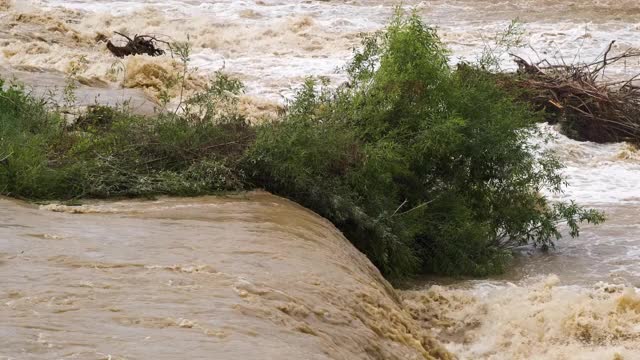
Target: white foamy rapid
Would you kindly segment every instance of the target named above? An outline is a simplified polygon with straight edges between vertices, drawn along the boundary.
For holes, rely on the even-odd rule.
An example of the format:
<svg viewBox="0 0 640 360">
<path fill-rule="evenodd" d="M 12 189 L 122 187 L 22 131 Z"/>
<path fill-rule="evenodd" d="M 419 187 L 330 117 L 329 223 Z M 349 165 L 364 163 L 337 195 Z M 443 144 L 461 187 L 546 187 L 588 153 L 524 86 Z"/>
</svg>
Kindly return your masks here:
<svg viewBox="0 0 640 360">
<path fill-rule="evenodd" d="M 640 359 L 640 295 L 635 288 L 599 283 L 589 287 L 561 286 L 559 278 L 554 275 L 518 284 L 494 284 L 486 282 L 462 289 L 434 286 L 427 290 L 403 292 L 404 303 L 409 312 L 426 327 L 434 329 L 438 332 L 438 338 L 448 344 L 448 348 L 462 359 L 490 359 L 495 360 L 512 359 L 635 360 Z"/>
<path fill-rule="evenodd" d="M 205 351 L 223 350 L 252 356 L 267 355 L 302 358 L 405 358 L 428 343 L 405 315 L 436 332 L 439 339 L 461 359 L 591 359 L 640 360 L 640 244 L 640 152 L 625 144 L 600 144 L 572 141 L 546 125 L 543 130 L 556 136 L 544 146 L 562 159 L 569 184 L 557 200 L 573 200 L 608 212 L 609 222 L 599 227 L 585 226 L 579 239 L 563 238 L 549 254 L 526 248 L 508 275 L 489 281 L 467 281 L 448 286 L 417 286 L 415 291 L 401 292 L 404 310 L 385 297 L 352 297 L 351 289 L 378 295 L 381 282 L 371 283 L 371 268 L 363 265 L 353 274 L 350 261 L 335 266 L 331 256 L 342 254 L 353 260 L 352 250 L 304 251 L 284 254 L 255 238 L 269 250 L 261 254 L 247 247 L 220 261 L 210 273 L 193 268 L 165 267 L 175 261 L 152 249 L 150 257 L 117 252 L 117 247 L 104 247 L 99 226 L 73 227 L 88 220 L 60 216 L 71 223 L 60 228 L 47 215 L 31 215 L 62 234 L 35 235 L 15 218 L 0 227 L 21 241 L 1 242 L 0 263 L 20 267 L 10 286 L 23 287 L 17 276 L 35 266 L 31 279 L 76 281 L 69 289 L 46 285 L 8 293 L 4 309 L 14 322 L 0 328 L 1 339 L 13 349 L 8 358 L 45 358 L 49 355 L 115 353 L 124 358 L 175 358 L 193 343 Z M 171 57 L 153 58 L 137 56 L 117 62 L 106 49 L 102 40 L 117 31 L 130 34 L 152 34 L 168 41 L 188 39 L 193 46 L 190 66 L 198 69 L 187 83 L 189 90 L 197 89 L 219 68 L 240 78 L 248 85 L 246 106 L 257 111 L 271 110 L 308 76 L 327 76 L 336 83 L 344 78 L 339 68 L 346 63 L 361 34 L 382 28 L 398 2 L 382 0 L 320 1 L 257 0 L 253 1 L 137 0 L 0 0 L 0 75 L 26 78 L 33 84 L 46 87 L 69 71 L 70 62 L 87 59 L 81 78 L 84 93 L 110 90 L 110 100 L 116 101 L 121 87 L 143 90 L 152 101 L 167 76 L 182 69 Z M 516 17 L 525 23 L 527 46 L 514 52 L 533 59 L 546 58 L 565 62 L 594 59 L 615 39 L 614 53 L 640 47 L 640 3 L 636 0 L 434 0 L 402 2 L 407 7 L 414 7 L 428 23 L 435 25 L 451 52 L 451 61 L 476 58 L 492 35 L 503 30 Z M 189 210 L 189 219 L 170 217 L 135 223 L 137 237 L 149 225 L 170 251 L 178 251 L 185 264 L 209 263 L 197 253 L 220 255 L 216 249 L 203 249 L 204 239 L 186 247 L 164 236 L 167 229 L 178 234 L 205 220 Z M 301 278 L 292 283 L 259 273 L 264 260 L 280 270 L 282 258 L 301 269 L 285 267 L 288 275 L 300 273 L 311 262 L 305 256 L 313 256 L 312 266 L 332 265 L 317 278 L 321 292 Z M 86 321 L 92 311 L 98 311 L 105 326 L 81 322 L 69 328 L 81 335 L 89 328 L 116 336 L 105 340 L 97 332 L 75 342 L 60 334 L 55 319 Z M 74 295 L 74 286 L 91 296 L 114 292 L 117 298 L 137 294 L 133 302 L 111 311 L 109 302 L 89 302 Z M 145 293 L 137 288 L 162 293 L 160 300 L 176 306 L 169 314 L 164 307 L 148 308 Z M 126 203 L 77 208 L 73 211 L 118 213 L 131 210 Z M 638 72 L 640 65 L 636 60 L 610 70 L 609 77 Z M 62 254 L 78 251 L 73 257 L 48 258 L 45 242 L 52 241 Z M 23 256 L 18 250 L 27 237 L 39 247 Z M 258 289 L 240 280 L 247 273 L 266 285 Z M 116 260 L 133 264 L 128 268 L 101 267 L 104 262 Z M 145 243 L 105 236 L 116 245 L 118 240 L 148 250 Z M 356 280 L 351 288 L 340 285 L 345 271 Z M 215 218 L 215 231 L 229 226 L 229 218 Z M 325 314 L 312 294 L 320 294 L 330 310 Z M 250 228 L 243 213 L 230 225 Z M 255 328 L 236 324 L 239 310 Z M 283 230 L 316 239 L 294 225 Z M 149 259 L 165 265 L 164 269 L 144 266 Z M 222 305 L 218 320 L 209 299 Z M 95 282 L 84 286 L 82 276 L 97 276 Z M 107 218 L 106 223 L 124 223 L 128 220 Z M 141 343 L 148 340 L 165 354 Z M 297 302 L 281 293 L 299 294 Z M 200 284 L 211 280 L 212 292 Z M 69 211 L 64 207 L 48 207 L 56 211 Z M 184 297 L 182 291 L 192 291 L 193 297 Z M 240 300 L 241 307 L 228 306 Z M 291 343 L 289 352 L 281 349 Z M 101 290 L 103 285 L 116 290 Z"/>
<path fill-rule="evenodd" d="M 613 204 L 626 205 L 640 203 L 640 150 L 630 144 L 624 143 L 601 144 L 590 142 L 582 142 L 573 140 L 557 132 L 552 125 L 541 125 L 542 132 L 550 136 L 550 141 L 542 146 L 561 159 L 565 167 L 563 171 L 566 177 L 568 184 L 563 194 L 554 196 L 560 200 L 574 200 L 588 204 L 600 204 L 604 206 Z"/>
<path fill-rule="evenodd" d="M 191 66 L 199 69 L 198 75 L 205 78 L 220 68 L 241 77 L 248 86 L 248 94 L 277 101 L 287 96 L 308 76 L 327 76 L 337 82 L 343 79 L 339 69 L 349 58 L 352 48 L 358 44 L 360 34 L 382 28 L 398 2 L 381 0 L 325 1 L 293 1 L 271 0 L 247 1 L 140 0 L 124 1 L 102 0 L 14 0 L 8 11 L 0 12 L 0 62 L 17 69 L 68 71 L 69 63 L 82 56 L 90 60 L 84 76 L 107 82 L 154 90 L 163 73 L 172 72 L 170 59 L 152 60 L 146 57 L 124 61 L 124 68 L 135 67 L 134 73 L 114 74 L 113 70 L 115 61 L 102 42 L 95 41 L 102 35 L 111 37 L 115 31 L 131 34 L 153 34 L 166 41 L 185 41 L 188 35 L 193 47 Z M 614 52 L 640 46 L 640 40 L 632 34 L 638 30 L 640 7 L 636 1 L 601 1 L 597 2 L 524 0 L 504 1 L 436 0 L 432 1 L 403 1 L 406 8 L 415 8 L 427 22 L 440 28 L 440 33 L 452 52 L 452 61 L 476 58 L 485 42 L 490 42 L 491 36 L 505 29 L 512 19 L 519 18 L 526 24 L 530 46 L 516 51 L 525 57 L 573 60 L 575 58 L 592 59 L 602 52 L 611 40 L 617 40 Z M 151 63 L 141 69 L 140 63 Z M 512 63 L 504 58 L 507 68 Z"/>
</svg>

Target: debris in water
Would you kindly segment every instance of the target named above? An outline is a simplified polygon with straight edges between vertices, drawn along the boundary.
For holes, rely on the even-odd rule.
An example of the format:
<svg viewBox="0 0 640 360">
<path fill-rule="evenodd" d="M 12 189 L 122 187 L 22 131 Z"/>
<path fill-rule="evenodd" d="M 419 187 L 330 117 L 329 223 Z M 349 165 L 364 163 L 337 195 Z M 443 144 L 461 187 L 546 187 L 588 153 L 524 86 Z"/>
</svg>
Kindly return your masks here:
<svg viewBox="0 0 640 360">
<path fill-rule="evenodd" d="M 157 47 L 156 42 L 166 43 L 166 42 L 159 40 L 153 36 L 147 35 L 135 35 L 133 39 L 119 32 L 114 33 L 127 39 L 127 44 L 124 46 L 117 46 L 112 43 L 111 40 L 108 40 L 106 46 L 114 56 L 121 58 L 132 55 L 142 55 L 157 56 L 164 55 L 165 51 Z"/>
<path fill-rule="evenodd" d="M 574 64 L 554 63 L 544 60 L 537 63 L 530 63 L 518 56 L 511 54 L 519 68 L 519 75 L 506 82 L 507 87 L 514 86 L 525 91 L 527 101 L 531 102 L 536 108 L 544 109 L 552 123 L 559 122 L 567 136 L 583 141 L 592 141 L 601 143 L 626 141 L 640 145 L 640 84 L 638 84 L 640 73 L 622 80 L 609 80 L 605 72 L 613 64 L 624 64 L 628 61 L 640 58 L 640 51 L 632 49 L 615 56 L 609 56 L 615 41 L 609 44 L 603 56 L 590 63 L 578 63 Z"/>
</svg>

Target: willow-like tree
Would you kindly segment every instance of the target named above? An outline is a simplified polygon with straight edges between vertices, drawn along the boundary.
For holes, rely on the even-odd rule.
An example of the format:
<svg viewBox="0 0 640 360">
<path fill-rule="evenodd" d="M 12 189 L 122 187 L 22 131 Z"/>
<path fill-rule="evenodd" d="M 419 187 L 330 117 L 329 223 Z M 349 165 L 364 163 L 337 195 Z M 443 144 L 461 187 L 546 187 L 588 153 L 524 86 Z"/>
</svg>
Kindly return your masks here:
<svg viewBox="0 0 640 360">
<path fill-rule="evenodd" d="M 536 124 L 540 119 L 539 115 L 496 86 L 492 77 L 478 66 L 468 65 L 451 68 L 446 50 L 434 29 L 424 24 L 417 15 L 405 15 L 398 10 L 387 29 L 367 37 L 346 68 L 350 80 L 336 90 L 330 90 L 320 82 L 309 79 L 290 106 L 284 119 L 260 127 L 255 145 L 250 152 L 248 169 L 257 183 L 276 193 L 299 202 L 331 220 L 387 275 L 394 276 L 418 271 L 435 273 L 483 275 L 503 271 L 514 247 L 530 244 L 551 248 L 560 235 L 559 224 L 567 223 L 572 236 L 578 236 L 578 224 L 584 221 L 597 223 L 603 220 L 602 214 L 570 203 L 553 203 L 543 196 L 541 191 L 561 192 L 564 180 L 560 173 L 561 164 L 550 154 L 540 152 L 528 137 L 538 136 Z"/>
</svg>

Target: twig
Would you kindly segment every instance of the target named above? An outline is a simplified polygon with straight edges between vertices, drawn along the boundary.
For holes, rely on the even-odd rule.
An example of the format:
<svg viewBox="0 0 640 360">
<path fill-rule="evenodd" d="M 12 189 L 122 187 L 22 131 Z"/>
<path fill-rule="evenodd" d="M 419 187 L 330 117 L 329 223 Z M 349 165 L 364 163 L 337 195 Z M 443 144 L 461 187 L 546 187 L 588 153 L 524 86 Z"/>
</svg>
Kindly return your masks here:
<svg viewBox="0 0 640 360">
<path fill-rule="evenodd" d="M 114 33 L 121 36 L 125 38 L 130 42 L 133 42 L 133 40 L 129 37 L 126 35 L 116 31 L 114 31 Z"/>
<path fill-rule="evenodd" d="M 392 218 L 408 201 L 406 198 L 396 209 L 392 215 L 391 214 Z"/>
<path fill-rule="evenodd" d="M 604 54 L 604 59 L 601 67 L 596 67 L 596 69 L 591 73 L 597 73 L 601 70 L 603 70 L 603 74 L 602 74 L 604 77 L 604 69 L 606 68 L 607 64 L 607 57 L 612 48 L 616 41 L 614 39 L 609 45 L 607 49 Z"/>
<path fill-rule="evenodd" d="M 13 151 L 11 152 L 7 155 L 1 159 L 0 158 L 0 163 L 2 164 L 6 164 L 8 159 L 13 155 Z"/>
<path fill-rule="evenodd" d="M 423 203 L 413 208 L 401 213 L 395 213 L 391 216 L 400 216 L 405 215 L 409 213 L 424 207 L 435 201 L 437 198 L 437 197 L 429 201 Z"/>
</svg>

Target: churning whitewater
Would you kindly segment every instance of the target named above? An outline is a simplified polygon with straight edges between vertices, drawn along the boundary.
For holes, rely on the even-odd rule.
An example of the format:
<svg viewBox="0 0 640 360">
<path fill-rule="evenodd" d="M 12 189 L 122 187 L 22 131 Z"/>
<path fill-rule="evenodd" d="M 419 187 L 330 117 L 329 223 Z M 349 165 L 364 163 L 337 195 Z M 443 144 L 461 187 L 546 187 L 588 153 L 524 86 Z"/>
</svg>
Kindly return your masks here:
<svg viewBox="0 0 640 360">
<path fill-rule="evenodd" d="M 95 202 L 80 206 L 49 205 L 38 207 L 0 198 L 0 359 L 415 359 L 454 356 L 460 359 L 640 359 L 640 151 L 626 144 L 599 144 L 569 140 L 546 124 L 542 129 L 555 137 L 542 147 L 555 152 L 566 165 L 567 187 L 559 199 L 571 199 L 607 212 L 608 222 L 598 227 L 584 227 L 580 239 L 563 238 L 550 254 L 522 248 L 512 271 L 490 280 L 460 282 L 426 280 L 407 290 L 394 290 L 371 264 L 327 221 L 288 201 L 261 192 L 233 198 L 163 199 L 155 201 Z M 182 70 L 174 58 L 137 56 L 115 61 L 101 40 L 116 32 L 153 34 L 167 40 L 188 40 L 193 46 L 190 66 L 198 70 L 187 81 L 187 90 L 197 90 L 219 69 L 239 77 L 249 87 L 241 103 L 250 114 L 274 113 L 308 75 L 324 76 L 336 84 L 345 78 L 341 70 L 363 33 L 383 28 L 397 2 L 381 0 L 326 1 L 136 0 L 0 0 L 0 76 L 26 82 L 40 92 L 63 86 L 72 61 L 87 60 L 80 77 L 79 101 L 89 104 L 96 100 L 112 104 L 129 99 L 140 112 L 153 112 L 165 76 Z M 640 47 L 640 2 L 633 0 L 436 0 L 403 2 L 406 7 L 414 7 L 427 22 L 436 26 L 451 52 L 451 62 L 477 58 L 488 39 L 518 17 L 525 25 L 529 45 L 515 51 L 526 59 L 593 60 L 615 39 L 615 52 Z M 627 63 L 609 73 L 610 77 L 637 72 L 639 63 Z M 504 68 L 512 66 L 505 57 Z"/>
</svg>

